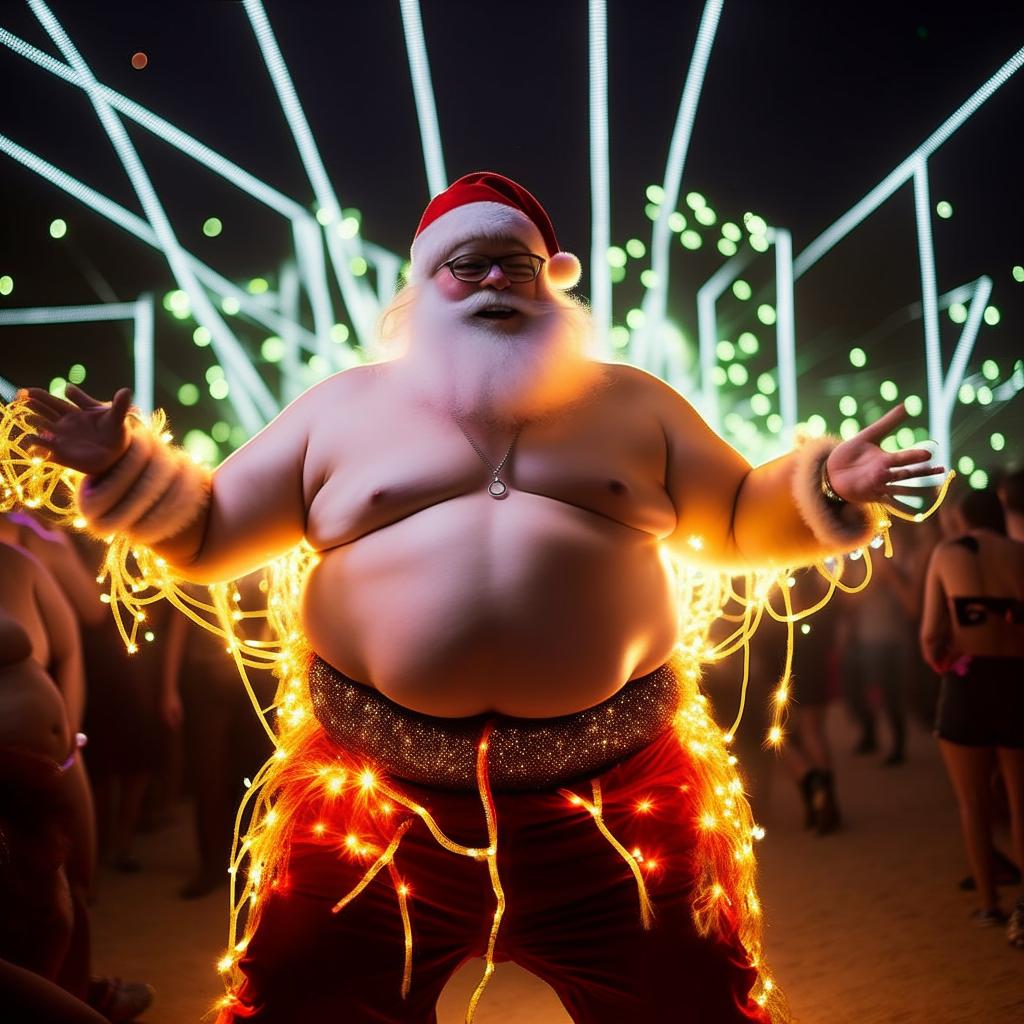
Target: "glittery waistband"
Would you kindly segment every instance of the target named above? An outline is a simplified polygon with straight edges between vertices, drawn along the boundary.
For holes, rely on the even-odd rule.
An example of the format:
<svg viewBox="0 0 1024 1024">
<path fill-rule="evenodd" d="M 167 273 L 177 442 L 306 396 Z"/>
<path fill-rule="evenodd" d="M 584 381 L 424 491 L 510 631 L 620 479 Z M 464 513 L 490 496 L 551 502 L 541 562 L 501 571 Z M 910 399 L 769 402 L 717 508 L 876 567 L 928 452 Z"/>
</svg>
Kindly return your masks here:
<svg viewBox="0 0 1024 1024">
<path fill-rule="evenodd" d="M 487 722 L 495 723 L 488 745 L 488 766 L 491 788 L 500 792 L 549 789 L 581 777 L 591 777 L 649 744 L 671 726 L 679 707 L 679 690 L 675 673 L 668 664 L 631 682 L 605 702 L 574 714 L 546 719 L 529 719 L 487 714 L 466 718 L 443 718 L 425 715 L 407 709 L 374 690 L 347 677 L 316 656 L 310 664 L 308 681 L 314 713 L 331 738 L 343 748 L 372 761 L 380 770 L 396 778 L 447 789 L 476 790 L 477 743 Z"/>
</svg>

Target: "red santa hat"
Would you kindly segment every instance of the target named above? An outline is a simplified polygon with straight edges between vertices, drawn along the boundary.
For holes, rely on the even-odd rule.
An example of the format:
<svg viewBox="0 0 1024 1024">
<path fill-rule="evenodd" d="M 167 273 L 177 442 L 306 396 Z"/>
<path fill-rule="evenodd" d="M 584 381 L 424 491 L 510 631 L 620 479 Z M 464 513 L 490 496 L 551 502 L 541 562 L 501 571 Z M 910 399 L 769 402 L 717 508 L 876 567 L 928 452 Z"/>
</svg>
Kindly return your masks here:
<svg viewBox="0 0 1024 1024">
<path fill-rule="evenodd" d="M 548 283 L 555 288 L 570 289 L 578 282 L 581 272 L 580 262 L 575 255 L 560 250 L 551 220 L 539 202 L 529 191 L 505 176 L 492 172 L 474 172 L 460 178 L 429 202 L 419 224 L 411 248 L 413 279 L 424 279 L 461 244 L 469 239 L 498 237 L 510 235 L 520 240 L 532 251 L 546 256 L 545 272 Z"/>
</svg>

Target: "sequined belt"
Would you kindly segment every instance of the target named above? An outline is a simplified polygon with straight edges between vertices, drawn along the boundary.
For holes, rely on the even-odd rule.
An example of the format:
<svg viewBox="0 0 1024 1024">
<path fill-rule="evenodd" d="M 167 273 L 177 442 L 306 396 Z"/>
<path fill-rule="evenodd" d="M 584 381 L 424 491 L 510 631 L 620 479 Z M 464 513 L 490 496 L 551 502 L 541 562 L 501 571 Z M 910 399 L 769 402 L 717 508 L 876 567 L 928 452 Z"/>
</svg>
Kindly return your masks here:
<svg viewBox="0 0 1024 1024">
<path fill-rule="evenodd" d="M 396 778 L 447 789 L 476 790 L 476 746 L 486 723 L 494 723 L 487 752 L 490 783 L 495 791 L 547 790 L 581 777 L 591 777 L 651 743 L 673 724 L 680 703 L 675 671 L 667 664 L 631 682 L 603 703 L 570 715 L 539 720 L 487 714 L 465 718 L 442 718 L 420 714 L 399 705 L 373 689 L 352 680 L 318 657 L 312 659 L 308 678 L 313 710 L 330 737 L 344 749 L 371 760 L 379 769 Z"/>
</svg>

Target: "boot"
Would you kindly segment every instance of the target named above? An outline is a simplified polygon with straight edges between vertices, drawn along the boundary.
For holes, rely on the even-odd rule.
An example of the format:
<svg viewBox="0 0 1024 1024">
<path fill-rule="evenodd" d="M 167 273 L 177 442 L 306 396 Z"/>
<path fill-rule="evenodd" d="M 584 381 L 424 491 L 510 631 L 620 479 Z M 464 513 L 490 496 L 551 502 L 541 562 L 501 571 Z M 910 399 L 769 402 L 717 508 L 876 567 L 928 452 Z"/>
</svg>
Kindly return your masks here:
<svg viewBox="0 0 1024 1024">
<path fill-rule="evenodd" d="M 812 773 L 812 799 L 815 815 L 815 825 L 817 834 L 821 836 L 829 834 L 838 830 L 841 821 L 839 809 L 835 795 L 833 774 L 828 771 L 816 770 Z"/>
<path fill-rule="evenodd" d="M 816 771 L 812 769 L 805 773 L 798 782 L 798 788 L 805 808 L 804 828 L 808 830 L 815 828 L 817 823 L 816 813 L 814 805 L 814 792 Z"/>
</svg>

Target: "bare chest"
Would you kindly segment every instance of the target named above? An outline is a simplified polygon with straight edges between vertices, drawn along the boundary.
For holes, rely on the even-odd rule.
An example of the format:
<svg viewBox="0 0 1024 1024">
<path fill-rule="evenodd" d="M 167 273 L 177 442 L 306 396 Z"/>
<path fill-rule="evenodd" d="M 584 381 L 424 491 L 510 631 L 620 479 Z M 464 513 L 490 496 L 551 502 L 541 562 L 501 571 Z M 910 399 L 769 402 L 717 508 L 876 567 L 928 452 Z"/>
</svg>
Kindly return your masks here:
<svg viewBox="0 0 1024 1024">
<path fill-rule="evenodd" d="M 665 444 L 658 422 L 643 415 L 583 408 L 560 419 L 526 425 L 512 446 L 512 431 L 482 432 L 468 440 L 455 420 L 420 411 L 381 410 L 368 418 L 367 427 L 342 433 L 327 429 L 312 438 L 306 462 L 318 484 L 307 500 L 307 539 L 318 551 L 346 543 L 452 499 L 486 488 L 504 458 L 500 479 L 510 488 L 550 498 L 658 537 L 667 536 L 675 526 L 676 512 L 664 488 Z"/>
</svg>

